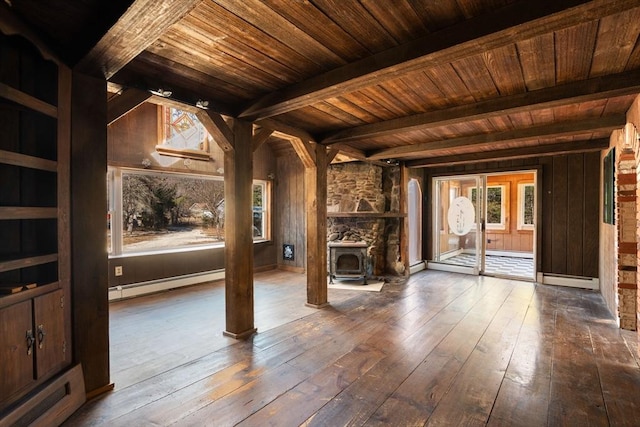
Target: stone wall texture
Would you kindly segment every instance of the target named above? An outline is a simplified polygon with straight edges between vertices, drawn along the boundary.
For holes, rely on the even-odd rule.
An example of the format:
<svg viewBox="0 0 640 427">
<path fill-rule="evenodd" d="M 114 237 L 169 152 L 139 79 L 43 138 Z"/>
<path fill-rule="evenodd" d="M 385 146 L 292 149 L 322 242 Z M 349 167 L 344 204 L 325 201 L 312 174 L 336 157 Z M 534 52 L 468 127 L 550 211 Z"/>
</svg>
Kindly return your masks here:
<svg viewBox="0 0 640 427">
<path fill-rule="evenodd" d="M 327 209 L 329 214 L 339 216 L 329 216 L 327 227 L 327 241 L 365 241 L 369 246 L 368 250 L 370 273 L 376 276 L 393 275 L 400 275 L 405 272 L 398 265 L 400 245 L 399 233 L 400 225 L 399 218 L 375 216 L 375 213 L 399 212 L 400 200 L 400 173 L 398 167 L 384 167 L 358 162 L 330 165 L 327 174 Z M 358 212 L 367 213 L 361 217 L 352 214 Z M 348 213 L 349 216 L 340 217 L 338 213 Z"/>
</svg>

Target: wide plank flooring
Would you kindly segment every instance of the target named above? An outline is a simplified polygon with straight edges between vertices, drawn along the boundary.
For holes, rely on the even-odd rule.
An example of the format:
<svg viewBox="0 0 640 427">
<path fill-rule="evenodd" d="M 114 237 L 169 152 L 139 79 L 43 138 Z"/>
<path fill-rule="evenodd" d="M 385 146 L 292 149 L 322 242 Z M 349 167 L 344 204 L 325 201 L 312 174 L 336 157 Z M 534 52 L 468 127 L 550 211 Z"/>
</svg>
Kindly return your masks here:
<svg viewBox="0 0 640 427">
<path fill-rule="evenodd" d="M 224 337 L 224 290 L 221 282 L 195 286 L 111 304 L 111 365 L 115 390 L 84 405 L 65 425 L 146 426 L 264 426 L 419 425 L 562 426 L 608 426 L 640 425 L 640 368 L 638 364 L 638 341 L 635 333 L 618 329 L 598 292 L 434 271 L 419 272 L 406 281 L 387 282 L 380 293 L 329 289 L 330 306 L 319 310 L 304 306 L 306 289 L 305 275 L 274 271 L 255 275 L 255 323 L 259 332 L 246 342 Z"/>
</svg>

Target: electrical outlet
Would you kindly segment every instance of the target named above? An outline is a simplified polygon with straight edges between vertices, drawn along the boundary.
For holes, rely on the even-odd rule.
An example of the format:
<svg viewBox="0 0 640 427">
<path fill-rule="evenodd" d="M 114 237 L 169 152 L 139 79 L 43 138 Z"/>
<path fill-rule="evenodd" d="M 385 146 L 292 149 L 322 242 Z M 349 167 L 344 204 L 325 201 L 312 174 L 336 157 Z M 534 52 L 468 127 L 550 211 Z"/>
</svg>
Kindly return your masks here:
<svg viewBox="0 0 640 427">
<path fill-rule="evenodd" d="M 115 269 L 115 276 L 122 276 L 123 272 L 123 270 L 122 266 L 116 266 Z"/>
</svg>

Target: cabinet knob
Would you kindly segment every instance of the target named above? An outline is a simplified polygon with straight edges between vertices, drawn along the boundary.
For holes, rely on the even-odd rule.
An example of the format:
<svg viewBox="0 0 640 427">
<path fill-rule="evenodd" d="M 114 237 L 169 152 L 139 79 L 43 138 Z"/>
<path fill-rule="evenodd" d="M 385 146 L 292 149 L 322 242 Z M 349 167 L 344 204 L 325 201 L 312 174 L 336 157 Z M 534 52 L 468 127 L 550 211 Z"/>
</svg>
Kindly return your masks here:
<svg viewBox="0 0 640 427">
<path fill-rule="evenodd" d="M 26 337 L 27 351 L 27 355 L 31 355 L 33 350 L 33 347 L 35 342 L 35 338 L 33 334 L 33 331 L 31 329 L 26 331 Z"/>
<path fill-rule="evenodd" d="M 43 347 L 43 342 L 46 334 L 44 330 L 44 326 L 43 325 L 39 325 L 38 328 L 38 346 L 41 350 Z"/>
</svg>

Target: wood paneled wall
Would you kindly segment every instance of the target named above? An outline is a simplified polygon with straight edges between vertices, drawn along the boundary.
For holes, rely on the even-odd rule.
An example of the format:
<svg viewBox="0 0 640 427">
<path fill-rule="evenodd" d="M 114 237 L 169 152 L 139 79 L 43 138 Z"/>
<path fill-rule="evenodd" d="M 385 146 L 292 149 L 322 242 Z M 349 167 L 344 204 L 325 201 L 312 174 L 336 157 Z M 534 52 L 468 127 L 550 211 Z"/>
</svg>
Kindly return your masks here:
<svg viewBox="0 0 640 427">
<path fill-rule="evenodd" d="M 156 145 L 160 142 L 162 130 L 161 122 L 161 106 L 149 103 L 143 103 L 108 126 L 108 165 L 142 168 L 142 160 L 146 159 L 150 161 L 152 169 L 181 172 L 200 173 L 211 175 L 222 175 L 224 166 L 224 152 L 214 143 L 210 148 L 211 160 L 207 161 L 194 160 L 186 165 L 183 158 L 164 156 L 158 156 L 156 152 Z"/>
<path fill-rule="evenodd" d="M 277 158 L 277 172 L 275 190 L 275 198 L 276 212 L 275 225 L 276 257 L 278 267 L 294 271 L 303 272 L 305 268 L 306 258 L 304 186 L 304 167 L 298 156 L 294 154 Z M 293 244 L 295 248 L 295 257 L 293 261 L 284 260 L 282 254 L 282 244 Z"/>
<path fill-rule="evenodd" d="M 547 157 L 472 164 L 427 169 L 428 197 L 424 212 L 425 245 L 423 249 L 429 259 L 433 259 L 431 232 L 432 211 L 431 184 L 431 177 L 449 175 L 514 171 L 532 169 L 538 169 L 538 204 L 537 271 L 547 273 L 587 277 L 598 277 L 599 224 L 600 152 L 591 152 Z"/>
<path fill-rule="evenodd" d="M 543 159 L 543 177 L 542 184 L 543 194 L 542 205 L 543 209 L 540 231 L 542 238 L 542 272 L 590 277 L 598 277 L 599 217 L 600 152 L 557 156 Z"/>
</svg>

